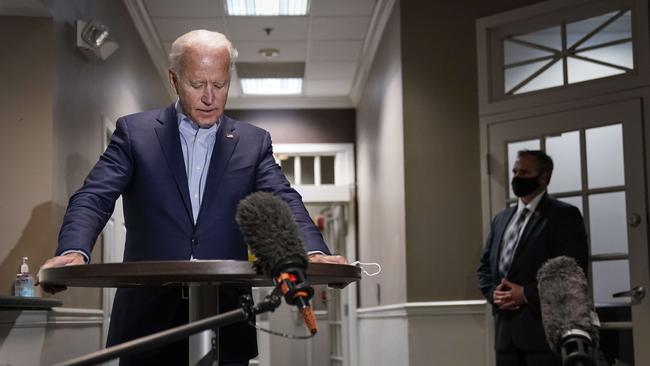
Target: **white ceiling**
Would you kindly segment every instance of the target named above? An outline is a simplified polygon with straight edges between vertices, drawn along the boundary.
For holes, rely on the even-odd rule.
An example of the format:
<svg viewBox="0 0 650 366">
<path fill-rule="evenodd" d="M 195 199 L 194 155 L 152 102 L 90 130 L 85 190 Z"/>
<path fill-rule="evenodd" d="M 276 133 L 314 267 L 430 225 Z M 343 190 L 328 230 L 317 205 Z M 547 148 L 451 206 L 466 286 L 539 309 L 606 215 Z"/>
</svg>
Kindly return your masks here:
<svg viewBox="0 0 650 366">
<path fill-rule="evenodd" d="M 181 34 L 194 29 L 206 29 L 225 33 L 239 51 L 239 62 L 305 62 L 305 77 L 303 95 L 295 97 L 254 97 L 241 95 L 236 72 L 233 76 L 228 106 L 232 108 L 315 107 L 354 107 L 355 96 L 363 82 L 375 51 L 371 45 L 378 43 L 376 32 L 380 35 L 394 0 L 310 0 L 310 15 L 297 17 L 230 17 L 225 14 L 225 0 L 124 0 L 162 77 L 166 77 L 166 55 L 173 40 Z M 258 51 L 263 48 L 276 48 L 280 51 L 279 55 L 270 60 L 263 58 Z M 264 28 L 274 28 L 268 36 Z"/>
</svg>

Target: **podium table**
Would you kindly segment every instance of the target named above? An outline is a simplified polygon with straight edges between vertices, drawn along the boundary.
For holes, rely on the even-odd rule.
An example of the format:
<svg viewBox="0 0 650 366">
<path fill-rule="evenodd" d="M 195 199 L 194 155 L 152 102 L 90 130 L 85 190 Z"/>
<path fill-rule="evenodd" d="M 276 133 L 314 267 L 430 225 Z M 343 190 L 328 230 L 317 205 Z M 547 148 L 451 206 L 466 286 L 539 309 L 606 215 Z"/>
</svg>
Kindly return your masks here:
<svg viewBox="0 0 650 366">
<path fill-rule="evenodd" d="M 126 288 L 170 286 L 189 286 L 189 321 L 193 322 L 218 313 L 218 286 L 239 285 L 255 287 L 274 285 L 272 279 L 266 276 L 255 273 L 251 262 L 230 260 L 193 260 L 191 261 L 153 261 L 76 265 L 42 270 L 39 274 L 40 282 L 46 285 L 63 285 L 71 287 L 111 287 Z M 360 279 L 360 270 L 357 266 L 316 263 L 310 263 L 306 272 L 307 279 L 311 285 L 326 284 L 344 286 Z M 190 365 L 202 364 L 218 365 L 218 347 L 213 347 L 213 343 L 218 345 L 218 332 L 206 331 L 190 337 Z"/>
</svg>

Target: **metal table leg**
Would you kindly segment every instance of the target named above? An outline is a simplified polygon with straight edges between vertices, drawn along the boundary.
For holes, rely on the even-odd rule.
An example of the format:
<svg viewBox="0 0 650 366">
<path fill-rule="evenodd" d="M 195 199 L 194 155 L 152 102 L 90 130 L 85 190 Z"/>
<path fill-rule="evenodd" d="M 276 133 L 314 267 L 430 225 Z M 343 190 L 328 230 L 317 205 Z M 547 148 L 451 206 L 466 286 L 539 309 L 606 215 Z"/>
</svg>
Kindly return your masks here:
<svg viewBox="0 0 650 366">
<path fill-rule="evenodd" d="M 189 285 L 189 321 L 192 322 L 205 318 L 209 316 L 218 314 L 219 309 L 218 302 L 218 292 L 219 288 L 218 284 L 198 283 Z M 218 330 L 207 330 L 189 337 L 189 365 L 202 365 L 218 366 Z"/>
</svg>

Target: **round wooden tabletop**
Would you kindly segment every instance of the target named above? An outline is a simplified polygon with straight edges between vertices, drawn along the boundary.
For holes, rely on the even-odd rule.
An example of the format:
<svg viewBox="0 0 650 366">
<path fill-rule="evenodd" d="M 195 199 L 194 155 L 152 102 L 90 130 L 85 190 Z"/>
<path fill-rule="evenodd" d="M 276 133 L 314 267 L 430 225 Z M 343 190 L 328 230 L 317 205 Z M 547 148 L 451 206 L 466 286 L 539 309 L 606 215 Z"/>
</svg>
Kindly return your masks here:
<svg viewBox="0 0 650 366">
<path fill-rule="evenodd" d="M 268 277 L 256 273 L 251 262 L 230 260 L 194 260 L 192 261 L 160 261 L 111 263 L 78 265 L 44 269 L 39 274 L 40 282 L 46 285 L 63 285 L 71 287 L 139 287 L 176 286 L 200 283 L 210 283 L 228 285 L 271 286 L 273 281 Z M 360 270 L 357 266 L 332 264 L 310 263 L 306 273 L 307 279 L 312 285 L 321 284 L 339 285 L 343 286 L 360 279 Z"/>
</svg>

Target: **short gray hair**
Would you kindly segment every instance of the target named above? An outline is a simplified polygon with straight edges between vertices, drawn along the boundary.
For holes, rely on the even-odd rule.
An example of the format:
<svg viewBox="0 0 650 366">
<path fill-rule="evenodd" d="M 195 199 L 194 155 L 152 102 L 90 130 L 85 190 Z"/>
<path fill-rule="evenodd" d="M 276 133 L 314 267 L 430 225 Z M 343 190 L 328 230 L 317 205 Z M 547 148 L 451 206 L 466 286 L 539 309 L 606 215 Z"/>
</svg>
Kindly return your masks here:
<svg viewBox="0 0 650 366">
<path fill-rule="evenodd" d="M 180 68 L 182 56 L 188 48 L 198 45 L 208 46 L 214 48 L 226 47 L 229 53 L 230 59 L 230 63 L 231 69 L 234 65 L 238 56 L 238 52 L 233 46 L 231 42 L 222 33 L 205 30 L 193 30 L 178 37 L 172 44 L 168 58 L 170 67 L 176 74 L 180 73 Z"/>
</svg>

